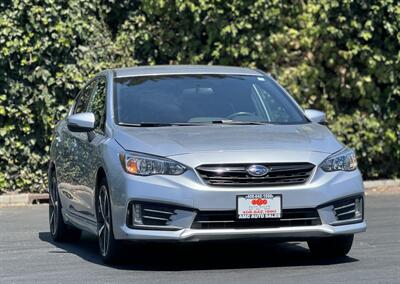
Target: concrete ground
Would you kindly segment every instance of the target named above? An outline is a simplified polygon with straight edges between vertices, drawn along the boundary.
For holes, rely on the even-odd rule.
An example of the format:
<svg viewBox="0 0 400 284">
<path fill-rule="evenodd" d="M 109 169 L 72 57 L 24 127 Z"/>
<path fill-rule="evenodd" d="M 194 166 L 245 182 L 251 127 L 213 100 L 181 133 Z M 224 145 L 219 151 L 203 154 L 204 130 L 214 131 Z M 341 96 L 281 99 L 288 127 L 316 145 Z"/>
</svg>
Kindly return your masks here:
<svg viewBox="0 0 400 284">
<path fill-rule="evenodd" d="M 97 253 L 97 241 L 91 236 L 85 234 L 80 242 L 72 244 L 55 244 L 51 239 L 48 228 L 47 205 L 0 208 L 0 283 L 26 282 L 33 283 L 84 283 L 88 282 L 141 283 L 308 283 L 400 283 L 400 195 L 385 195 L 367 195 L 366 204 L 366 213 L 368 225 L 368 232 L 357 235 L 352 249 L 348 257 L 332 259 L 317 259 L 310 254 L 305 243 L 269 244 L 259 242 L 207 243 L 179 245 L 163 244 L 150 244 L 138 247 L 128 247 L 126 254 L 127 258 L 123 263 L 116 266 L 103 265 Z"/>
</svg>

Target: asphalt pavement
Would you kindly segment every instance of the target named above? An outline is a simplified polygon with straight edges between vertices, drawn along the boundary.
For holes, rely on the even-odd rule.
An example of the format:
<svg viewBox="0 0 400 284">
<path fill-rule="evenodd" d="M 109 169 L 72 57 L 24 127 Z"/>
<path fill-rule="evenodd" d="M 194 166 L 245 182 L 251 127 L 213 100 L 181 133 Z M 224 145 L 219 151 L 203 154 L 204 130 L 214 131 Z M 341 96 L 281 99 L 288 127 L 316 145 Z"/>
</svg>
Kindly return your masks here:
<svg viewBox="0 0 400 284">
<path fill-rule="evenodd" d="M 347 257 L 332 259 L 317 259 L 310 254 L 305 243 L 299 242 L 276 244 L 254 241 L 228 243 L 162 244 L 149 244 L 137 246 L 129 246 L 125 252 L 125 259 L 121 264 L 114 266 L 107 266 L 102 263 L 97 253 L 97 243 L 94 237 L 85 234 L 78 243 L 54 243 L 49 235 L 46 204 L 26 207 L 0 208 L 0 283 L 28 282 L 33 283 L 148 283 L 327 283 L 400 283 L 400 195 L 386 196 L 368 196 L 366 202 L 366 213 L 368 225 L 368 232 L 356 235 L 353 248 Z"/>
</svg>

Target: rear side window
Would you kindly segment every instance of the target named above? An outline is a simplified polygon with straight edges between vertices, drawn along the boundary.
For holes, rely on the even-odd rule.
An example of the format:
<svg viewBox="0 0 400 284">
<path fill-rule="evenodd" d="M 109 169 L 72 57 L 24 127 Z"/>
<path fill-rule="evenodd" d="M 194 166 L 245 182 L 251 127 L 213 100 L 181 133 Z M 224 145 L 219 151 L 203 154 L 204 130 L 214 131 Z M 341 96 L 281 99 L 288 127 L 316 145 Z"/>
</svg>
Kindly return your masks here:
<svg viewBox="0 0 400 284">
<path fill-rule="evenodd" d="M 97 81 L 97 83 L 87 109 L 88 112 L 92 112 L 95 116 L 95 129 L 102 133 L 104 132 L 105 120 L 105 110 L 106 88 L 106 80 L 104 77 L 100 77 Z"/>
<path fill-rule="evenodd" d="M 82 90 L 78 96 L 77 100 L 76 101 L 74 109 L 73 114 L 77 114 L 79 113 L 86 112 L 87 108 L 90 98 L 92 92 L 95 85 L 95 81 L 93 81 Z"/>
</svg>

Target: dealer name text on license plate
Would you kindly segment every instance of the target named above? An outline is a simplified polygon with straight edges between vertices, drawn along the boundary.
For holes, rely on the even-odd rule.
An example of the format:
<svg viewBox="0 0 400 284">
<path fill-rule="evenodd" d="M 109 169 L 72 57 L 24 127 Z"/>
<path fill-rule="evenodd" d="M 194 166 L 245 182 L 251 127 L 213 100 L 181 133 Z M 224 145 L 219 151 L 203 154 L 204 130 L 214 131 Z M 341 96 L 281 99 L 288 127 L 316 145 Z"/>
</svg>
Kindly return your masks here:
<svg viewBox="0 0 400 284">
<path fill-rule="evenodd" d="M 282 196 L 274 194 L 249 194 L 247 195 L 237 196 L 237 219 L 254 219 L 277 218 L 281 218 L 282 211 L 281 213 Z"/>
</svg>

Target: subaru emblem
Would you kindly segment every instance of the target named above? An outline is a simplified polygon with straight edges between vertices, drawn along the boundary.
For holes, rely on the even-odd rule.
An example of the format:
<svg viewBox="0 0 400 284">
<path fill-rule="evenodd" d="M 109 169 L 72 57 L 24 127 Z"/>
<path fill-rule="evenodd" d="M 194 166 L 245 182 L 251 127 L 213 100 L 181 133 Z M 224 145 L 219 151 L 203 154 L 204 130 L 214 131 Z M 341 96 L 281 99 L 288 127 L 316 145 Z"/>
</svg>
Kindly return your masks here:
<svg viewBox="0 0 400 284">
<path fill-rule="evenodd" d="M 259 177 L 267 175 L 270 171 L 271 170 L 267 167 L 262 165 L 251 165 L 246 169 L 249 175 L 250 174 L 252 176 Z"/>
</svg>

